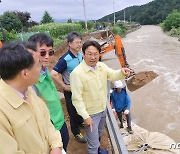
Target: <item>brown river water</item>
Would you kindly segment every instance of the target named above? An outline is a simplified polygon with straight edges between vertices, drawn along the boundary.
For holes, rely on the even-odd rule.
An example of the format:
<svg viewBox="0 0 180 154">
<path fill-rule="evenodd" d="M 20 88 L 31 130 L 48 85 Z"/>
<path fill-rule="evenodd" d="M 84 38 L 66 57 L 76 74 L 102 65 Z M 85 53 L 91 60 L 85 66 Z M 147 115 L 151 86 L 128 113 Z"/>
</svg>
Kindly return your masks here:
<svg viewBox="0 0 180 154">
<path fill-rule="evenodd" d="M 122 39 L 123 43 L 125 49 L 128 62 L 133 70 L 136 72 L 143 71 L 152 71 L 156 72 L 159 76 L 151 82 L 143 87 L 133 92 L 129 92 L 132 102 L 131 108 L 132 120 L 134 122 L 138 125 L 152 132 L 159 132 L 163 133 L 167 135 L 179 143 L 180 141 L 180 63 L 180 41 L 176 38 L 170 37 L 163 33 L 160 27 L 156 26 L 143 26 L 134 32 L 128 34 L 126 37 Z M 115 69 L 120 68 L 120 65 L 114 52 L 110 52 L 103 56 L 103 61 L 109 66 Z"/>
</svg>

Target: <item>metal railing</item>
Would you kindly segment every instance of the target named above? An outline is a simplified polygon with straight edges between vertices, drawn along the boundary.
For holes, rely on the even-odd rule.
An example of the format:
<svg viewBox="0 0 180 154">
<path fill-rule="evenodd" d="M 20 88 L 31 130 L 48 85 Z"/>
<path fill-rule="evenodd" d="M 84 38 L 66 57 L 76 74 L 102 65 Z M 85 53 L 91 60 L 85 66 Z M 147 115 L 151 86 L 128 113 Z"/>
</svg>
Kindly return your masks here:
<svg viewBox="0 0 180 154">
<path fill-rule="evenodd" d="M 109 93 L 110 89 L 110 83 L 108 80 L 108 97 L 107 110 L 107 114 L 106 123 L 108 132 L 110 137 L 112 148 L 112 150 L 113 154 L 128 154 L 128 152 L 122 136 L 120 132 L 119 127 L 118 127 L 116 119 L 112 110 L 110 106 L 110 91 Z"/>
</svg>

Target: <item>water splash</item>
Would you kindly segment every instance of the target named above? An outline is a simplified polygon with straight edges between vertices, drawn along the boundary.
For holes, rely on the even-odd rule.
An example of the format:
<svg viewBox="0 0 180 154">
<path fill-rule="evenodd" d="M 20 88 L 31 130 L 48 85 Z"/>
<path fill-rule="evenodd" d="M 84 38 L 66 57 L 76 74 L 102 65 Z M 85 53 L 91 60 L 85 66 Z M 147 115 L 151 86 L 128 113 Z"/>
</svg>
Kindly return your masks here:
<svg viewBox="0 0 180 154">
<path fill-rule="evenodd" d="M 165 127 L 164 133 L 169 133 L 171 131 L 175 130 L 175 129 L 180 127 L 180 124 L 174 123 L 168 123 Z"/>
<path fill-rule="evenodd" d="M 147 63 L 154 63 L 154 60 L 149 58 L 145 58 L 147 59 L 142 59 L 136 63 L 132 64 L 135 65 L 140 65 L 142 62 L 142 64 L 146 64 L 147 66 Z"/>
<path fill-rule="evenodd" d="M 164 79 L 165 79 L 167 86 L 168 84 L 168 89 L 172 92 L 176 92 L 180 93 L 180 74 L 179 76 L 180 72 L 179 74 L 178 71 L 173 71 L 175 72 L 168 72 L 164 74 Z"/>
<path fill-rule="evenodd" d="M 142 42 L 148 38 L 149 37 L 151 36 L 149 35 L 140 35 L 138 36 L 134 39 L 128 39 L 123 42 L 125 42 L 129 43 L 138 42 Z"/>
</svg>

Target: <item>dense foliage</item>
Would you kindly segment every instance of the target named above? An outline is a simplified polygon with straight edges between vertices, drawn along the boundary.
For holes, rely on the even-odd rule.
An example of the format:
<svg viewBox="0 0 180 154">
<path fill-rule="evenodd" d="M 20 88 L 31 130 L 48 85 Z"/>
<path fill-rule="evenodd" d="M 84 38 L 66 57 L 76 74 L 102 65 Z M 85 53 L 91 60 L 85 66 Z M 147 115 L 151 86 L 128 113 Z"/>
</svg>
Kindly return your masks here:
<svg viewBox="0 0 180 154">
<path fill-rule="evenodd" d="M 169 14 L 162 24 L 161 25 L 161 26 L 163 30 L 164 31 L 168 31 L 168 33 L 169 35 L 179 37 L 179 42 L 180 40 L 180 11 L 175 10 L 170 14 Z"/>
<path fill-rule="evenodd" d="M 22 31 L 27 31 L 28 28 L 38 24 L 37 22 L 33 21 L 30 20 L 31 17 L 29 12 L 24 12 L 16 11 L 12 13 L 16 13 L 15 14 L 19 19 L 21 22 L 23 26 L 22 29 Z"/>
<path fill-rule="evenodd" d="M 67 20 L 67 23 L 72 23 L 72 19 L 71 18 Z"/>
<path fill-rule="evenodd" d="M 180 10 L 180 0 L 155 0 L 153 1 L 148 3 L 144 5 L 138 6 L 134 6 L 126 8 L 125 9 L 125 20 L 138 22 L 139 23 L 143 25 L 152 24 L 158 24 L 164 21 L 168 15 L 169 14 L 175 9 Z M 99 21 L 108 21 L 113 22 L 114 18 L 114 14 L 110 14 L 98 20 Z M 116 21 L 120 20 L 124 20 L 124 10 L 122 10 L 115 13 L 116 17 Z"/>
<path fill-rule="evenodd" d="M 5 37 L 6 40 L 4 40 L 4 39 L 1 32 L 0 33 L 0 40 L 5 41 L 12 41 L 16 39 L 17 33 L 15 30 L 11 30 L 9 33 L 8 31 L 4 29 Z"/>
<path fill-rule="evenodd" d="M 127 26 L 122 22 L 118 22 L 115 26 L 112 27 L 112 30 L 114 34 L 119 34 L 117 35 L 123 36 L 127 30 Z"/>
<path fill-rule="evenodd" d="M 8 12 L 4 12 L 4 13 L 0 18 L 2 24 L 2 28 L 3 27 L 9 32 L 12 30 L 17 30 L 15 31 L 20 32 L 23 26 L 21 21 L 20 20 L 16 15 L 14 12 L 12 12 L 6 11 Z"/>
<path fill-rule="evenodd" d="M 87 21 L 87 29 L 89 30 L 93 28 L 95 28 L 95 23 L 92 21 Z M 85 24 L 85 22 L 83 21 L 78 21 L 80 22 L 75 22 L 81 24 L 82 28 L 85 29 L 86 29 Z"/>
<path fill-rule="evenodd" d="M 172 13 L 167 16 L 167 17 L 164 21 L 162 25 L 163 30 L 165 31 L 169 31 L 173 28 L 179 28 L 180 26 L 180 11 L 174 10 Z"/>
<path fill-rule="evenodd" d="M 26 12 L 15 11 L 14 14 L 15 12 L 15 14 L 19 19 L 24 27 L 28 27 L 29 26 L 28 23 L 29 19 L 31 18 L 30 13 Z"/>
<path fill-rule="evenodd" d="M 50 35 L 53 37 L 59 38 L 60 37 L 72 31 L 81 31 L 82 27 L 80 24 L 68 23 L 48 23 L 50 24 L 45 24 L 39 25 L 32 27 L 32 29 L 31 30 L 35 32 L 40 32 L 49 31 Z"/>
<path fill-rule="evenodd" d="M 18 32 L 27 31 L 28 28 L 32 26 L 37 25 L 38 23 L 34 21 L 29 21 L 31 17 L 30 18 L 30 13 L 26 12 L 19 12 L 17 11 L 13 12 L 7 11 L 3 13 L 0 17 L 0 19 L 5 36 L 5 40 L 4 39 L 4 37 L 2 37 L 2 32 L 0 32 L 0 40 L 1 40 L 6 41 L 11 41 L 15 39 L 16 39 L 16 35 Z"/>
<path fill-rule="evenodd" d="M 43 24 L 35 26 L 28 30 L 35 32 L 48 32 L 53 39 L 54 39 L 55 43 L 55 45 L 59 44 L 63 39 L 65 39 L 67 34 L 72 31 L 76 31 L 81 33 L 82 31 L 83 30 L 81 25 L 77 23 L 50 23 L 46 24 Z"/>
</svg>

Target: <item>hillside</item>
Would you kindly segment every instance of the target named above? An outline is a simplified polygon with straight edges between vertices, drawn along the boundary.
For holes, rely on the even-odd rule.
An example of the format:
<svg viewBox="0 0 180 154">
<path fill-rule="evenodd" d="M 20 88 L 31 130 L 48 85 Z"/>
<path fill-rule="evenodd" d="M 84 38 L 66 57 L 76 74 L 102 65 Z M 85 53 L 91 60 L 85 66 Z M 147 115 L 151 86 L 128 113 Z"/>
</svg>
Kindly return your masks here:
<svg viewBox="0 0 180 154">
<path fill-rule="evenodd" d="M 126 16 L 125 20 L 128 21 L 132 21 L 137 22 L 143 25 L 159 24 L 160 23 L 166 18 L 168 14 L 172 12 L 172 10 L 176 9 L 180 11 L 180 0 L 155 0 L 153 1 L 148 3 L 144 5 L 138 6 L 133 6 L 125 8 L 125 16 Z M 113 22 L 114 18 L 113 12 L 112 14 L 105 16 L 102 18 L 97 21 L 108 22 Z M 121 10 L 115 13 L 116 17 L 116 21 L 120 20 L 124 20 L 124 10 Z"/>
</svg>

